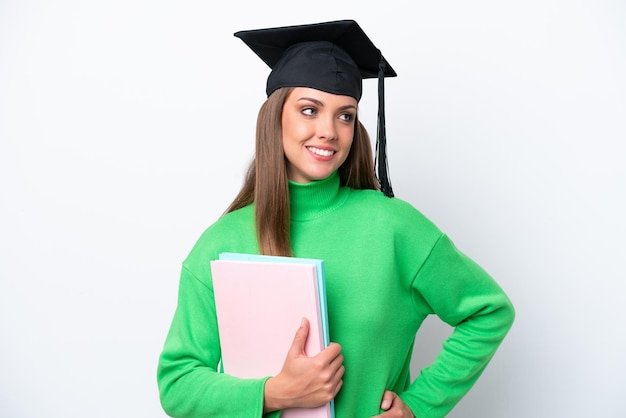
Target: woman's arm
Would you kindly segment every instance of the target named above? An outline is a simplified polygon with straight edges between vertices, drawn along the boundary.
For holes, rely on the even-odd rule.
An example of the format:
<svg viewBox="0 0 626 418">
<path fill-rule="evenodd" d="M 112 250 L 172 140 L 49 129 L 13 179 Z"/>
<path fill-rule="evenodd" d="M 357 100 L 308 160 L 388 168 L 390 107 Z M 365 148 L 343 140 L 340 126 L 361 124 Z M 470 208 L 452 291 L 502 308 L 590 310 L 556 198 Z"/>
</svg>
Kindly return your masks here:
<svg viewBox="0 0 626 418">
<path fill-rule="evenodd" d="M 218 365 L 221 357 L 212 289 L 193 275 L 188 269 L 183 268 L 180 281 L 178 305 L 158 364 L 157 377 L 162 405 L 167 414 L 173 417 L 203 417 L 207 416 L 242 417 L 260 417 L 266 413 L 290 407 L 317 407 L 329 402 L 341 388 L 344 370 L 341 348 L 338 344 L 331 343 L 327 348 L 314 357 L 307 357 L 304 348 L 309 329 L 309 322 L 305 319 L 297 331 L 281 371 L 276 377 L 257 379 L 242 379 L 218 372 Z"/>
<path fill-rule="evenodd" d="M 448 340 L 444 342 L 443 348 L 431 366 L 424 369 L 408 390 L 400 395 L 403 401 L 410 406 L 414 414 L 419 417 L 444 417 L 472 387 L 484 370 L 512 325 L 514 318 L 514 309 L 508 297 L 496 282 L 478 265 L 459 251 L 444 234 L 438 241 L 413 281 L 414 299 L 416 304 L 427 304 L 434 313 L 447 323 L 454 327 L 453 333 Z"/>
</svg>

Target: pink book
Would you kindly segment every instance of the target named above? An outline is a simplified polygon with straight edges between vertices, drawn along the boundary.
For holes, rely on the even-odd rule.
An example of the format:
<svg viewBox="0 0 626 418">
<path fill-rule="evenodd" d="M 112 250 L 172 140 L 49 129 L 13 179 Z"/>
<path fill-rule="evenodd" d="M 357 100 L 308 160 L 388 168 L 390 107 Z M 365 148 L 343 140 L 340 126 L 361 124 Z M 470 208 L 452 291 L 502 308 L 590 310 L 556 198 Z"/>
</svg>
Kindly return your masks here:
<svg viewBox="0 0 626 418">
<path fill-rule="evenodd" d="M 281 370 L 288 351 L 303 317 L 309 318 L 310 330 L 305 349 L 307 355 L 314 356 L 324 348 L 324 334 L 321 320 L 325 313 L 321 311 L 316 264 L 310 263 L 277 262 L 275 256 L 263 261 L 235 260 L 216 260 L 211 262 L 215 302 L 222 354 L 222 365 L 224 373 L 243 378 L 257 378 L 276 375 Z M 332 403 L 316 408 L 297 408 L 282 410 L 282 418 L 332 418 L 334 414 Z"/>
</svg>

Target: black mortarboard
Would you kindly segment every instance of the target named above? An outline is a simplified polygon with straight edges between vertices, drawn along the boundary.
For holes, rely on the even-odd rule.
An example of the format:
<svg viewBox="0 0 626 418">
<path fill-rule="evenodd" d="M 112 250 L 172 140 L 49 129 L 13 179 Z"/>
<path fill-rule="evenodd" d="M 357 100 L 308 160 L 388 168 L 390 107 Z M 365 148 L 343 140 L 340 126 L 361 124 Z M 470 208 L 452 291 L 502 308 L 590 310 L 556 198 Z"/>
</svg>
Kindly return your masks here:
<svg viewBox="0 0 626 418">
<path fill-rule="evenodd" d="M 362 78 L 378 78 L 378 91 L 379 101 L 376 149 L 377 176 L 383 192 L 388 196 L 394 195 L 389 181 L 386 154 L 386 140 L 384 106 L 384 78 L 397 76 L 395 72 L 360 27 L 353 19 L 311 24 L 241 31 L 234 34 L 245 42 L 272 70 L 268 78 L 266 92 L 268 96 L 277 89 L 283 87 L 309 87 L 335 94 L 348 95 L 359 101 L 362 93 Z"/>
</svg>

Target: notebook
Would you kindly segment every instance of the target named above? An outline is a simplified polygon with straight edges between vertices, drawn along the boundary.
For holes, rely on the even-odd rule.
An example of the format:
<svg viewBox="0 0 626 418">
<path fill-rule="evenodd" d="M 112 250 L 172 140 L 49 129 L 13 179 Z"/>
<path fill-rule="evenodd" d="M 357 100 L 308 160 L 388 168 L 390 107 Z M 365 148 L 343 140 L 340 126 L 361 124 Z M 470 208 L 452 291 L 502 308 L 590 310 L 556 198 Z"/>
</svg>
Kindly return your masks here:
<svg viewBox="0 0 626 418">
<path fill-rule="evenodd" d="M 257 378 L 279 374 L 302 317 L 308 318 L 310 325 L 309 335 L 304 349 L 308 356 L 314 356 L 328 345 L 328 330 L 323 265 L 322 260 L 232 253 L 221 253 L 219 259 L 211 262 L 215 302 L 222 354 L 222 368 L 224 372 L 242 378 Z M 283 410 L 280 415 L 284 418 L 334 418 L 334 404 L 332 402 L 319 408 L 297 408 Z"/>
</svg>

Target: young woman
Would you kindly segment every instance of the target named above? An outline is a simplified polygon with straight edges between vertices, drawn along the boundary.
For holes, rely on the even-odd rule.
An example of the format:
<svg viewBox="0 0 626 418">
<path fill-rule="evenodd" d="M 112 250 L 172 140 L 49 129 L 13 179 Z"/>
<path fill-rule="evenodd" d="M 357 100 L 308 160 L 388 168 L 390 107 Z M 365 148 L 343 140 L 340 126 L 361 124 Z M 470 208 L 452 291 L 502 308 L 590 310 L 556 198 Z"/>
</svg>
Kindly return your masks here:
<svg viewBox="0 0 626 418">
<path fill-rule="evenodd" d="M 256 154 L 241 191 L 225 214 L 203 233 L 183 264 L 179 288 L 179 303 L 159 361 L 158 377 L 162 406 L 173 417 L 247 417 L 278 416 L 283 408 L 318 407 L 334 399 L 336 418 L 383 417 L 444 417 L 470 389 L 489 362 L 513 322 L 514 310 L 505 293 L 485 271 L 454 247 L 450 239 L 411 205 L 393 196 L 385 175 L 376 176 L 369 137 L 358 117 L 362 78 L 396 75 L 353 20 L 236 33 L 272 67 L 267 86 L 268 99 L 260 111 L 257 124 Z M 243 379 L 218 372 L 220 349 L 209 262 L 217 258 L 221 251 L 324 259 L 330 337 L 333 342 L 314 358 L 303 354 L 309 326 L 305 319 L 296 333 L 280 374 L 259 379 Z M 409 369 L 415 335 L 424 319 L 433 313 L 455 328 L 432 365 L 413 378 Z M 378 162 L 384 159 L 384 146 L 378 145 Z"/>
</svg>

